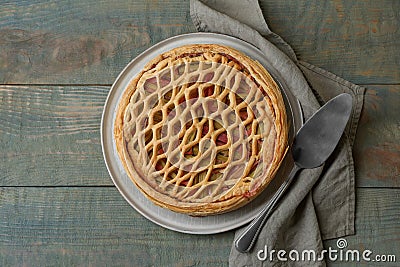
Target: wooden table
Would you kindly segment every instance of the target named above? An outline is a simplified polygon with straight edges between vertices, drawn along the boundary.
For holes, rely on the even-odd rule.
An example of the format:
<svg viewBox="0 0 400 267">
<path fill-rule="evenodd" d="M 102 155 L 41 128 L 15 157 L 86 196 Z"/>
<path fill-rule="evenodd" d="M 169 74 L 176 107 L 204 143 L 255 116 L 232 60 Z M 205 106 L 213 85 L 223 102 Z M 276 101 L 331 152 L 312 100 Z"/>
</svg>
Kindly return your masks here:
<svg viewBox="0 0 400 267">
<path fill-rule="evenodd" d="M 112 183 L 102 157 L 99 128 L 103 106 L 111 85 L 118 74 L 129 61 L 148 47 L 170 36 L 196 31 L 189 17 L 189 1 L 132 1 L 41 1 L 1 1 L 0 8 L 0 255 L 0 266 L 101 266 L 105 265 L 128 266 L 226 266 L 233 238 L 233 231 L 216 235 L 198 236 L 176 233 L 153 224 L 137 213 L 122 197 Z M 399 117 L 400 89 L 400 1 L 283 1 L 263 0 L 261 5 L 271 28 L 293 46 L 299 58 L 368 88 L 354 151 L 357 180 L 356 236 L 346 237 L 350 249 L 372 249 L 377 254 L 396 254 L 398 263 L 387 263 L 379 266 L 400 266 L 400 121 Z M 332 266 L 349 266 L 357 263 L 335 262 Z M 325 244 L 335 246 L 336 240 L 330 240 Z"/>
</svg>

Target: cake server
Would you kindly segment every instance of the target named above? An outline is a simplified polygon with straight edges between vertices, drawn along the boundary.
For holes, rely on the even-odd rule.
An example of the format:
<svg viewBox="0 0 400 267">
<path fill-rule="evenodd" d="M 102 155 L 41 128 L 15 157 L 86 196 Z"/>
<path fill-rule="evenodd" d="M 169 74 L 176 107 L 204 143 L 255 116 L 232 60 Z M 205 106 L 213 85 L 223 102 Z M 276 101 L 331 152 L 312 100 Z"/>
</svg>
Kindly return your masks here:
<svg viewBox="0 0 400 267">
<path fill-rule="evenodd" d="M 315 168 L 322 165 L 335 149 L 342 135 L 350 116 L 352 108 L 352 98 L 348 93 L 343 93 L 330 100 L 315 113 L 299 130 L 295 137 L 290 151 L 294 161 L 294 166 L 289 175 L 268 203 L 235 241 L 235 246 L 238 251 L 243 252 L 247 252 L 251 250 L 263 226 L 268 218 L 272 213 L 277 204 L 295 177 L 299 170 Z"/>
</svg>

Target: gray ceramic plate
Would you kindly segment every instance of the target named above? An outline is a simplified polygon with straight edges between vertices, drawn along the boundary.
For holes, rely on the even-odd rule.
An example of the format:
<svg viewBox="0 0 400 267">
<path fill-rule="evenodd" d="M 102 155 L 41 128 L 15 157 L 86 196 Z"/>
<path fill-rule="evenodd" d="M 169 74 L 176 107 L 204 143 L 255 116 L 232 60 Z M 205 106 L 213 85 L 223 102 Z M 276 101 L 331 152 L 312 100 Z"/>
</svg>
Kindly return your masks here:
<svg viewBox="0 0 400 267">
<path fill-rule="evenodd" d="M 101 125 L 101 137 L 104 159 L 113 182 L 127 202 L 146 218 L 159 225 L 175 231 L 194 234 L 207 234 L 218 233 L 234 229 L 247 223 L 253 219 L 270 198 L 285 178 L 293 165 L 289 159 L 285 160 L 273 182 L 255 199 L 245 206 L 237 210 L 219 215 L 200 217 L 195 217 L 173 212 L 155 205 L 144 196 L 135 186 L 126 173 L 118 157 L 113 136 L 113 131 L 117 105 L 124 90 L 132 78 L 138 74 L 147 62 L 162 53 L 183 45 L 194 44 L 219 44 L 229 46 L 243 52 L 250 57 L 260 62 L 274 77 L 279 84 L 285 96 L 288 117 L 290 126 L 290 140 L 302 125 L 302 113 L 297 99 L 286 88 L 278 72 L 272 67 L 267 58 L 255 46 L 236 38 L 225 35 L 210 33 L 191 33 L 170 38 L 153 46 L 132 60 L 118 76 L 110 91 L 104 108 Z"/>
</svg>

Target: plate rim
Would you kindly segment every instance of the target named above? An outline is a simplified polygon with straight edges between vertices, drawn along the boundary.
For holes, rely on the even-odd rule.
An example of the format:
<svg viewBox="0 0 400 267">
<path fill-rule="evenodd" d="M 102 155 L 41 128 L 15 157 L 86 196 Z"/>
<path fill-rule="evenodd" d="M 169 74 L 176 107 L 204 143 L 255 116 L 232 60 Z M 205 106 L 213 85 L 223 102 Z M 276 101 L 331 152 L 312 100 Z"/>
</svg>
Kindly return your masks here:
<svg viewBox="0 0 400 267">
<path fill-rule="evenodd" d="M 113 157 L 115 161 L 120 161 L 118 155 L 110 155 L 114 150 L 109 147 L 110 140 L 105 139 L 109 137 L 113 138 L 115 111 L 110 111 L 110 103 L 115 97 L 115 92 L 118 88 L 119 84 L 123 82 L 123 79 L 127 74 L 134 64 L 146 57 L 149 53 L 160 48 L 164 48 L 164 52 L 171 49 L 165 48 L 171 46 L 176 47 L 183 45 L 182 40 L 186 41 L 197 38 L 203 38 L 202 43 L 213 43 L 207 39 L 217 39 L 219 44 L 223 44 L 232 42 L 240 46 L 244 46 L 256 53 L 262 58 L 251 59 L 258 61 L 271 73 L 287 100 L 292 113 L 293 135 L 296 133 L 303 123 L 303 118 L 300 103 L 289 90 L 289 97 L 288 94 L 288 89 L 282 78 L 279 78 L 279 72 L 271 66 L 266 66 L 259 61 L 269 62 L 268 60 L 257 47 L 245 41 L 229 35 L 214 33 L 196 32 L 177 35 L 161 41 L 153 45 L 132 59 L 122 70 L 114 81 L 106 98 L 102 114 L 100 128 L 100 134 L 103 157 L 105 163 L 109 174 L 115 186 L 126 201 L 142 216 L 156 224 L 165 228 L 182 233 L 193 234 L 213 234 L 220 233 L 235 229 L 251 221 L 255 216 L 251 216 L 245 220 L 221 227 L 217 227 L 218 223 L 212 224 L 216 227 L 208 227 L 200 229 L 197 227 L 188 227 L 178 226 L 172 222 L 167 222 L 163 221 L 146 211 L 136 202 L 131 199 L 127 190 L 121 183 L 121 178 L 115 177 L 115 168 L 110 157 Z M 154 209 L 162 209 L 167 212 L 175 214 L 178 217 L 184 216 L 192 221 L 198 218 L 211 218 L 210 220 L 221 217 L 234 211 L 221 214 L 202 217 L 192 217 L 185 214 L 181 214 L 161 208 L 157 206 L 148 199 L 150 205 L 154 205 Z M 107 118 L 111 113 L 112 114 L 111 129 L 108 129 Z M 254 200 L 235 212 L 238 212 L 242 209 L 250 209 L 251 203 L 261 196 L 259 196 Z M 297 109 L 299 118 L 296 119 L 293 112 L 293 108 Z M 115 101 L 118 105 L 121 95 L 117 96 L 118 101 Z M 133 78 L 139 73 L 131 74 Z M 193 42 L 190 44 L 196 44 L 200 42 Z M 110 142 L 115 146 L 114 140 Z M 298 107 L 293 107 L 294 103 Z M 158 54 L 163 53 L 161 50 Z M 111 131 L 111 135 L 107 131 Z"/>
</svg>

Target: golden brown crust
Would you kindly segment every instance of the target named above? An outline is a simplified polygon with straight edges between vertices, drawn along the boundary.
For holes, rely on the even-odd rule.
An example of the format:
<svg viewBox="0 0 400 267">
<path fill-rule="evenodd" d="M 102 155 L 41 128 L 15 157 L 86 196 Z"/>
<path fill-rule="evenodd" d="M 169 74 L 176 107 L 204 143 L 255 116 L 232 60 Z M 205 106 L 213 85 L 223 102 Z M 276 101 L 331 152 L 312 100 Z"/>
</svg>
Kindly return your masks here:
<svg viewBox="0 0 400 267">
<path fill-rule="evenodd" d="M 204 45 L 190 45 L 177 48 L 167 52 L 150 61 L 143 69 L 130 83 L 122 95 L 118 106 L 114 129 L 114 136 L 119 157 L 130 178 L 145 196 L 158 205 L 177 212 L 200 216 L 221 213 L 236 209 L 246 204 L 264 190 L 273 178 L 287 150 L 287 122 L 284 102 L 278 86 L 268 72 L 257 62 L 252 60 L 240 52 L 225 46 L 210 44 Z M 227 186 L 226 190 L 209 200 L 200 201 L 183 199 L 179 194 L 168 192 L 168 183 L 164 181 L 156 181 L 151 179 L 152 172 L 157 172 L 156 160 L 152 163 L 154 168 L 144 168 L 150 164 L 138 153 L 134 152 L 133 144 L 136 137 L 130 133 L 133 123 L 129 128 L 127 124 L 133 110 L 137 110 L 136 95 L 139 89 L 145 87 L 145 82 L 157 75 L 157 90 L 160 90 L 160 73 L 171 65 L 188 64 L 199 61 L 208 62 L 217 62 L 221 65 L 225 65 L 242 72 L 262 90 L 265 100 L 267 113 L 261 123 L 268 125 L 268 120 L 273 121 L 269 133 L 261 133 L 258 140 L 251 133 L 250 136 L 254 142 L 259 140 L 264 141 L 269 144 L 263 144 L 257 153 L 253 151 L 250 160 L 246 166 L 248 174 L 250 168 L 255 168 L 256 160 L 265 160 L 267 165 L 263 165 L 264 169 L 260 177 L 254 177 L 247 175 L 236 180 L 234 185 Z M 156 126 L 150 125 L 143 129 L 150 130 L 154 134 L 158 130 Z M 197 188 L 196 195 L 200 187 L 210 185 L 199 182 L 198 187 L 194 184 L 192 188 Z M 171 171 L 173 166 L 167 162 L 168 168 L 164 166 L 162 170 Z M 148 143 L 146 147 L 157 147 L 152 139 L 153 145 Z M 259 124 L 251 122 L 254 131 Z M 163 156 L 154 152 L 152 156 L 157 158 Z M 208 137 L 216 141 L 216 137 L 209 133 Z M 196 80 L 195 89 L 201 92 L 196 86 L 201 87 Z M 191 180 L 187 179 L 186 183 L 193 183 L 193 176 Z M 232 139 L 228 138 L 227 142 L 232 145 Z M 183 94 L 181 89 L 176 95 Z M 236 106 L 229 104 L 235 107 L 242 105 L 238 102 Z M 163 116 L 162 122 L 167 122 Z M 185 196 L 191 196 L 186 191 Z M 270 162 L 265 158 L 271 157 Z M 202 106 L 206 105 L 204 99 Z M 148 110 L 149 114 L 154 111 Z M 163 183 L 167 185 L 161 187 Z M 224 143 L 221 147 L 225 147 Z"/>
</svg>

